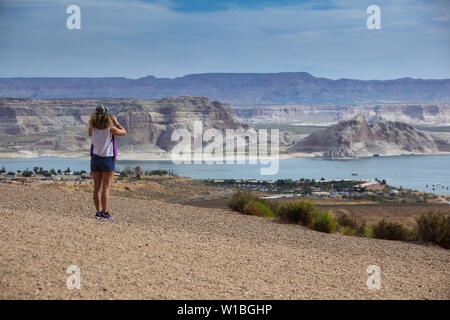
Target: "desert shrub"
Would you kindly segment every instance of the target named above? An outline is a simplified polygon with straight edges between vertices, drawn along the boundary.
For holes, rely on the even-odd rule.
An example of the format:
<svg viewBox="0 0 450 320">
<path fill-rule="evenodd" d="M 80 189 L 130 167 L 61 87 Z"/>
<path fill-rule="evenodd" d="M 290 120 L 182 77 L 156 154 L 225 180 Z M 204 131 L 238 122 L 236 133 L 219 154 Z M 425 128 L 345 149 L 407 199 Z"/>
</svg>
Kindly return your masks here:
<svg viewBox="0 0 450 320">
<path fill-rule="evenodd" d="M 419 238 L 423 241 L 427 242 L 431 242 L 448 249 L 450 248 L 450 216 L 446 216 L 440 212 L 436 213 L 431 211 L 423 215 L 416 219 L 417 224 L 415 229 Z"/>
<path fill-rule="evenodd" d="M 358 227 L 358 222 L 354 219 L 350 218 L 347 214 L 342 214 L 337 217 L 337 221 L 339 224 L 340 225 L 344 227 L 349 227 L 353 229 L 357 229 Z"/>
<path fill-rule="evenodd" d="M 134 171 L 130 166 L 126 166 L 120 173 L 120 177 L 123 178 L 124 178 L 134 175 Z"/>
<path fill-rule="evenodd" d="M 366 224 L 364 220 L 360 221 L 351 218 L 346 214 L 342 214 L 337 217 L 337 222 L 342 228 L 339 229 L 344 229 L 347 227 L 355 231 L 353 235 L 360 236 L 365 236 L 365 234 Z"/>
<path fill-rule="evenodd" d="M 349 236 L 356 236 L 356 230 L 348 226 L 339 226 L 339 233 Z"/>
<path fill-rule="evenodd" d="M 262 202 L 257 200 L 251 200 L 247 203 L 246 203 L 243 209 L 243 213 L 245 214 L 258 216 L 268 218 L 272 218 L 272 219 L 276 218 L 276 217 L 272 210 Z"/>
<path fill-rule="evenodd" d="M 299 223 L 305 226 L 311 226 L 316 209 L 313 203 L 306 201 L 302 200 L 295 203 L 288 203 L 280 206 L 277 211 L 277 215 L 283 220 L 287 222 L 295 223 Z"/>
<path fill-rule="evenodd" d="M 255 201 L 259 199 L 255 196 L 253 196 L 250 192 L 244 191 L 240 191 L 240 190 L 233 193 L 232 197 L 228 200 L 227 205 L 231 210 L 237 211 L 243 213 L 244 213 L 244 209 L 245 205 L 249 203 L 251 201 Z"/>
<path fill-rule="evenodd" d="M 317 210 L 314 212 L 314 216 L 312 222 L 312 228 L 317 231 L 328 233 L 334 233 L 336 228 L 336 222 L 335 218 L 332 213 L 328 211 L 323 211 Z"/>
<path fill-rule="evenodd" d="M 408 229 L 399 223 L 391 222 L 387 222 L 384 218 L 383 220 L 372 226 L 373 237 L 378 239 L 395 240 L 414 240 L 414 236 L 412 231 Z"/>
<path fill-rule="evenodd" d="M 368 225 L 364 225 L 361 236 L 363 236 L 369 238 L 374 238 L 374 236 L 372 226 Z"/>
<path fill-rule="evenodd" d="M 366 236 L 367 230 L 366 230 L 367 228 L 366 223 L 363 219 L 363 221 L 359 222 L 359 225 L 357 229 L 356 230 L 356 235 L 359 236 L 363 237 Z"/>
<path fill-rule="evenodd" d="M 249 215 L 262 216 L 265 214 L 260 206 L 258 206 L 258 202 L 254 200 L 251 200 L 245 204 L 243 208 L 242 213 Z"/>
<path fill-rule="evenodd" d="M 152 170 L 150 173 L 150 175 L 160 175 L 160 176 L 164 175 L 168 175 L 170 173 L 166 170 L 156 169 L 158 170 Z"/>
</svg>

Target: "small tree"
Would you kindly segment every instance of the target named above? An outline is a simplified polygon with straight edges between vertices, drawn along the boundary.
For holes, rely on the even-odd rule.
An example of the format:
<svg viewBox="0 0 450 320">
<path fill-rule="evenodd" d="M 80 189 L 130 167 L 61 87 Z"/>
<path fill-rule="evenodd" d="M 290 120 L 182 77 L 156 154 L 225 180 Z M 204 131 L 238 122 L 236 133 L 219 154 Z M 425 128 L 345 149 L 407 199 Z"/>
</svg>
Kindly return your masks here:
<svg viewBox="0 0 450 320">
<path fill-rule="evenodd" d="M 2 166 L 2 170 L 1 168 L 0 173 L 3 173 L 1 174 L 6 173 L 6 169 L 5 166 Z"/>
<path fill-rule="evenodd" d="M 304 189 L 303 193 L 306 195 L 312 195 L 313 190 L 312 189 L 310 186 L 308 186 Z"/>
<path fill-rule="evenodd" d="M 51 173 L 49 171 L 45 170 L 41 173 L 46 177 L 51 177 Z"/>
<path fill-rule="evenodd" d="M 33 171 L 28 170 L 28 167 L 24 172 L 23 170 L 22 176 L 25 177 L 31 177 L 33 175 Z"/>
<path fill-rule="evenodd" d="M 34 168 L 33 166 L 33 170 L 36 175 L 39 171 L 39 167 L 35 166 Z"/>
</svg>

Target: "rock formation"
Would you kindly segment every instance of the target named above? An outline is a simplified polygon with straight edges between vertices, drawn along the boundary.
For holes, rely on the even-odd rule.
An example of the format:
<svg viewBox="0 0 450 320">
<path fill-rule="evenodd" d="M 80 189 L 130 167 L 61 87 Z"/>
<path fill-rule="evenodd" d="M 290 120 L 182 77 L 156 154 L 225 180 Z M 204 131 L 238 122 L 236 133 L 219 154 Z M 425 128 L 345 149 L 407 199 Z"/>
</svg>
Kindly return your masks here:
<svg viewBox="0 0 450 320">
<path fill-rule="evenodd" d="M 170 141 L 172 131 L 176 128 L 184 128 L 192 131 L 194 121 L 202 121 L 204 129 L 211 128 L 222 130 L 228 128 L 238 129 L 243 126 L 228 105 L 202 97 L 195 97 L 183 96 L 176 98 L 166 98 L 159 100 L 120 99 L 58 99 L 46 100 L 24 99 L 10 99 L 0 98 L 0 151 L 9 152 L 28 150 L 42 152 L 46 150 L 61 151 L 87 151 L 90 143 L 87 131 L 90 114 L 94 111 L 97 104 L 104 103 L 109 106 L 112 114 L 116 114 L 119 121 L 125 128 L 128 134 L 118 139 L 119 150 L 124 150 L 140 152 L 155 150 L 168 151 L 175 142 Z"/>
<path fill-rule="evenodd" d="M 312 152 L 321 153 L 324 158 L 348 158 L 367 157 L 375 155 L 393 155 L 419 153 L 420 154 L 445 152 L 450 151 L 450 144 L 445 140 L 434 136 L 427 132 L 418 130 L 411 125 L 400 122 L 393 122 L 384 120 L 375 122 L 369 125 L 365 117 L 360 114 L 352 119 L 342 121 L 325 129 L 314 132 L 288 149 L 291 152 Z"/>
</svg>

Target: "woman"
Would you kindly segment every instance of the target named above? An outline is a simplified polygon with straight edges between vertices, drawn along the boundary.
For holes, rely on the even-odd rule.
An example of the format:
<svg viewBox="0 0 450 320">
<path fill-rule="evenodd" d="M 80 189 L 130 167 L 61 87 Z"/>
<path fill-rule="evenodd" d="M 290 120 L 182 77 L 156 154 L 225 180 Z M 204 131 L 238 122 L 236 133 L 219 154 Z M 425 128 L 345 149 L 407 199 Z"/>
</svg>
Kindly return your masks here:
<svg viewBox="0 0 450 320">
<path fill-rule="evenodd" d="M 109 115 L 109 111 L 107 105 L 98 105 L 95 113 L 91 113 L 90 122 L 89 135 L 91 138 L 91 170 L 94 182 L 93 199 L 97 211 L 95 217 L 99 219 L 106 219 L 112 221 L 114 220 L 109 213 L 108 209 L 109 201 L 109 189 L 114 175 L 116 155 L 115 141 L 114 136 L 122 136 L 126 135 L 125 129 L 119 124 L 115 115 Z"/>
</svg>

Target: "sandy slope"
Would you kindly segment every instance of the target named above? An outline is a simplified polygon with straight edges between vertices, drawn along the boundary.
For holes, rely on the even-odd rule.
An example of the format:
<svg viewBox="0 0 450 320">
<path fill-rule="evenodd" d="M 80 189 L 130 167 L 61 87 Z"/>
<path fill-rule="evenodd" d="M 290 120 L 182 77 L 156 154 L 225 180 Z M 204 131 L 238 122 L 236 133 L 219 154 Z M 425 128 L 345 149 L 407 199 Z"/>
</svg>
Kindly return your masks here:
<svg viewBox="0 0 450 320">
<path fill-rule="evenodd" d="M 160 202 L 113 197 L 112 208 L 116 223 L 96 221 L 93 217 L 90 193 L 53 190 L 44 192 L 38 187 L 0 185 L 0 298 L 178 298 L 252 298 L 315 299 L 319 298 L 358 299 L 400 298 L 450 299 L 450 250 L 405 243 L 323 234 L 294 225 L 286 225 L 255 217 L 239 215 L 225 210 L 203 209 Z M 366 288 L 366 267 L 372 264 L 378 265 L 382 272 L 382 286 L 379 291 Z M 73 263 L 81 268 L 81 290 L 66 289 L 66 268 Z"/>
</svg>

